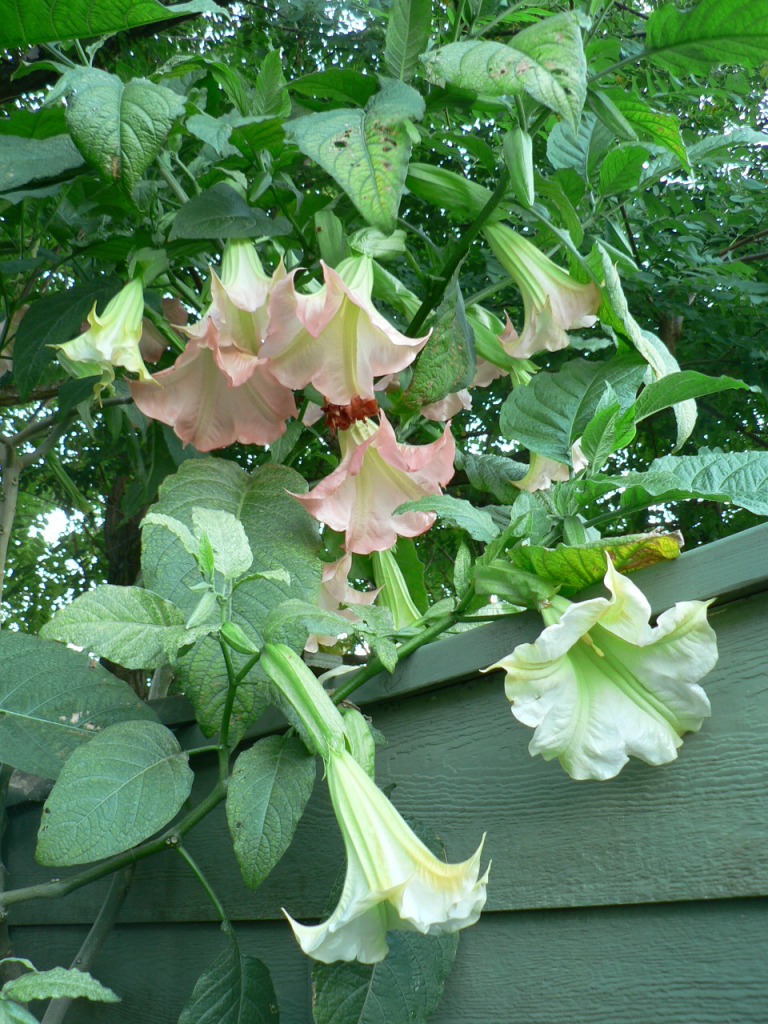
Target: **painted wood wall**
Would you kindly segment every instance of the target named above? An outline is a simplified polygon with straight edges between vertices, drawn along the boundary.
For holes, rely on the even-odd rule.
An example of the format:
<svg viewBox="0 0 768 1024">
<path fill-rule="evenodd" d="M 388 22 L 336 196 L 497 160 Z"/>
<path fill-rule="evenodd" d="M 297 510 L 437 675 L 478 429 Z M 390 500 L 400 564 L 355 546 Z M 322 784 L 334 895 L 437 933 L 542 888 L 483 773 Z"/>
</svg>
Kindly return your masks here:
<svg viewBox="0 0 768 1024">
<path fill-rule="evenodd" d="M 768 524 L 635 575 L 657 612 L 682 599 L 718 598 L 710 615 L 719 640 L 720 663 L 705 682 L 714 713 L 700 733 L 687 739 L 676 764 L 660 769 L 633 762 L 611 783 L 572 782 L 559 767 L 527 755 L 530 731 L 513 719 L 503 693 L 501 674 L 480 677 L 479 670 L 540 632 L 538 617 L 528 614 L 440 642 L 417 653 L 396 675 L 373 681 L 360 691 L 360 701 L 390 743 L 377 752 L 378 779 L 401 811 L 441 836 L 453 861 L 467 857 L 487 831 L 486 854 L 493 860 L 487 908 L 479 924 L 463 934 L 456 964 L 433 1022 L 444 1024 L 767 1024 L 768 1014 Z M 140 864 L 117 926 L 93 972 L 124 997 L 119 1006 L 74 1006 L 67 1020 L 80 1024 L 174 1024 L 199 974 L 223 948 L 223 940 L 207 898 L 179 857 L 170 852 Z M 303 922 L 321 916 L 343 858 L 343 846 L 321 782 L 289 852 L 261 889 L 250 892 L 241 881 L 221 808 L 187 839 L 188 849 L 204 868 L 237 927 L 243 951 L 263 959 L 273 971 L 283 1024 L 311 1024 L 309 968 L 281 917 L 282 905 Z M 39 968 L 70 963 L 98 910 L 108 883 L 100 883 L 61 900 L 15 906 L 12 933 L 17 954 L 30 957 Z M 10 814 L 8 864 L 13 888 L 51 877 L 32 858 L 40 806 L 22 804 Z M 202 742 L 183 701 L 166 702 L 160 710 L 188 746 Z M 253 735 L 275 728 L 271 717 Z"/>
</svg>

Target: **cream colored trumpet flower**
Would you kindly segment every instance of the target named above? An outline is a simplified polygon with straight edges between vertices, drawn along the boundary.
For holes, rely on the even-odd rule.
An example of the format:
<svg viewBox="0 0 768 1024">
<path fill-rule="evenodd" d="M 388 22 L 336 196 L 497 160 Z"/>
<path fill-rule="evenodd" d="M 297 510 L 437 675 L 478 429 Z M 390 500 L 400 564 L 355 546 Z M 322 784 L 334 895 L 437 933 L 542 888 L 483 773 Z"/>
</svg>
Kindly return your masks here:
<svg viewBox="0 0 768 1024">
<path fill-rule="evenodd" d="M 605 780 L 616 776 L 632 755 L 656 766 L 675 760 L 684 733 L 698 731 L 710 711 L 710 703 L 699 682 L 717 663 L 716 637 L 705 616 L 709 602 L 693 601 L 681 602 L 659 616 L 656 626 L 650 626 L 650 604 L 637 586 L 615 569 L 609 557 L 604 584 L 613 596 L 573 603 L 557 595 L 541 610 L 546 627 L 536 642 L 519 645 L 512 653 L 484 671 L 502 669 L 506 672 L 505 690 L 516 719 L 535 729 L 528 751 L 547 760 L 557 758 L 572 778 Z"/>
</svg>

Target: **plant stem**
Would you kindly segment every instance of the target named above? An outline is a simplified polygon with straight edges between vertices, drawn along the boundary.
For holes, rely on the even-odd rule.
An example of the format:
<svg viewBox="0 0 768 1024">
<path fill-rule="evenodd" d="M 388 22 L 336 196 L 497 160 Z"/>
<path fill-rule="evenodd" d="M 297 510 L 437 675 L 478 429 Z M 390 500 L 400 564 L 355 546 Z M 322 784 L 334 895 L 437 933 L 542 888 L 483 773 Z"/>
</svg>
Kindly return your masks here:
<svg viewBox="0 0 768 1024">
<path fill-rule="evenodd" d="M 500 173 L 496 187 L 483 208 L 457 241 L 448 247 L 447 255 L 441 271 L 429 289 L 425 298 L 404 333 L 412 338 L 421 329 L 431 312 L 439 303 L 456 269 L 469 250 L 472 243 L 504 196 L 509 182 L 509 172 L 505 167 Z"/>
<path fill-rule="evenodd" d="M 18 500 L 20 475 L 22 466 L 13 443 L 0 444 L 0 471 L 2 475 L 2 499 L 0 503 L 0 602 L 2 595 L 6 564 L 10 540 L 16 513 Z"/>
<path fill-rule="evenodd" d="M 226 781 L 220 780 L 203 800 L 175 825 L 169 828 L 159 836 L 69 878 L 40 883 L 0 894 L 0 920 L 4 919 L 10 906 L 31 900 L 56 898 L 65 896 L 90 883 L 155 854 L 177 846 L 182 838 L 225 798 L 227 790 Z"/>
<path fill-rule="evenodd" d="M 221 722 L 219 738 L 219 776 L 222 781 L 228 777 L 230 753 L 229 748 L 229 739 L 230 723 L 238 681 L 234 668 L 229 648 L 224 640 L 220 639 L 220 644 L 226 667 L 228 679 L 228 687 Z"/>
<path fill-rule="evenodd" d="M 72 963 L 70 968 L 82 971 L 89 971 L 97 957 L 116 922 L 132 881 L 135 867 L 131 864 L 115 875 L 96 919 Z M 63 997 L 51 1000 L 42 1019 L 42 1024 L 61 1024 L 72 1002 L 72 998 Z"/>
<path fill-rule="evenodd" d="M 229 924 L 229 920 L 225 910 L 208 880 L 202 870 L 193 858 L 183 846 L 179 845 L 177 851 L 193 872 L 208 896 L 222 922 L 225 926 Z"/>
<path fill-rule="evenodd" d="M 434 624 L 410 639 L 397 646 L 398 663 L 406 658 L 415 651 L 435 639 L 442 633 L 459 621 L 474 595 L 473 587 L 469 587 L 453 612 L 438 619 Z M 375 657 L 342 686 L 333 692 L 332 697 L 335 704 L 339 704 L 366 682 L 385 670 L 379 658 Z"/>
<path fill-rule="evenodd" d="M 189 197 L 171 170 L 165 163 L 161 157 L 158 157 L 157 164 L 161 175 L 164 179 L 175 196 L 184 204 L 189 202 Z"/>
</svg>

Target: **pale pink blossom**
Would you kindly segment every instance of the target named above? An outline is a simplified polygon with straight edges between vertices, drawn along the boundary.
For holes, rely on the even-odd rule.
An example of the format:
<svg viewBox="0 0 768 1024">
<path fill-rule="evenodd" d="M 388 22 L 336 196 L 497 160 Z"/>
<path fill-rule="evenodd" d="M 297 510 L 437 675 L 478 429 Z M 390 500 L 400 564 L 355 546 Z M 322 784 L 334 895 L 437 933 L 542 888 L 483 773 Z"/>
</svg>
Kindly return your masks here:
<svg viewBox="0 0 768 1024">
<path fill-rule="evenodd" d="M 596 314 L 601 303 L 601 294 L 596 285 L 579 283 L 549 259 L 532 243 L 505 224 L 499 223 L 485 226 L 484 234 L 498 260 L 521 290 L 524 307 L 524 327 L 519 336 L 508 317 L 506 328 L 499 339 L 506 352 L 516 358 L 526 358 L 540 351 L 555 351 L 568 347 L 568 330 L 593 326 L 597 320 Z"/>
<path fill-rule="evenodd" d="M 532 492 L 549 488 L 553 483 L 569 481 L 571 474 L 571 470 L 568 465 L 554 460 L 540 454 L 531 452 L 529 470 L 522 479 L 510 482 L 519 489 Z M 581 438 L 574 443 L 571 450 L 572 458 L 572 470 L 574 474 L 587 467 L 588 461 L 584 455 L 581 446 Z"/>
<path fill-rule="evenodd" d="M 360 620 L 353 610 L 354 605 L 361 606 L 372 605 L 379 593 L 380 588 L 364 592 L 357 590 L 350 586 L 348 577 L 352 564 L 352 554 L 348 553 L 336 561 L 324 564 L 318 605 L 322 610 L 334 612 L 354 623 Z M 309 636 L 304 649 L 309 652 L 317 652 L 319 644 L 329 647 L 335 644 L 337 637 L 313 635 Z"/>
<path fill-rule="evenodd" d="M 255 361 L 249 377 L 241 385 L 233 386 L 229 377 L 220 369 L 216 327 L 209 320 L 207 335 L 191 338 L 184 353 L 178 357 L 174 366 L 156 374 L 151 382 L 131 384 L 133 400 L 145 415 L 171 426 L 185 445 L 190 444 L 203 453 L 235 443 L 269 445 L 285 432 L 287 419 L 297 414 L 292 392 L 273 378 L 263 361 Z"/>
<path fill-rule="evenodd" d="M 416 446 L 397 443 L 393 429 L 382 412 L 378 425 L 371 419 L 354 422 L 348 430 L 339 431 L 342 460 L 337 468 L 308 494 L 295 496 L 313 517 L 346 535 L 345 548 L 348 552 L 366 554 L 391 548 L 399 536 L 414 537 L 427 531 L 436 519 L 432 512 L 411 512 L 395 515 L 395 510 L 403 503 L 438 494 L 450 480 L 454 471 L 455 444 L 448 424 L 439 439 L 431 444 Z"/>
<path fill-rule="evenodd" d="M 374 307 L 371 298 L 373 275 L 371 260 L 365 256 L 343 260 L 336 271 L 322 263 L 325 284 L 313 293 L 304 295 L 297 291 L 294 282 L 295 271 L 274 286 L 269 302 L 270 324 L 263 352 L 271 361 L 271 368 L 276 377 L 286 385 L 298 389 L 310 383 L 332 404 L 348 405 L 355 396 L 374 398 L 374 378 L 402 370 L 412 362 L 429 337 L 409 338 L 397 331 Z"/>
</svg>

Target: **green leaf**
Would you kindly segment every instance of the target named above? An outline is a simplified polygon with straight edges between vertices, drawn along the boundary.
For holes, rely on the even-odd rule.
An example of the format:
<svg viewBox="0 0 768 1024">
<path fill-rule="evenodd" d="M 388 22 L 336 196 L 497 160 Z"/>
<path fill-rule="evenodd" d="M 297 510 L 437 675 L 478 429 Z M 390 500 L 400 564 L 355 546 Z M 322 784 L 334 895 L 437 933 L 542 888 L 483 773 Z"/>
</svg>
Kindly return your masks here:
<svg viewBox="0 0 768 1024">
<path fill-rule="evenodd" d="M 500 422 L 501 431 L 505 437 L 518 440 L 530 450 L 567 465 L 572 465 L 571 450 L 593 416 L 603 395 L 606 383 L 613 387 L 623 407 L 631 406 L 646 369 L 635 357 L 620 356 L 604 364 L 571 359 L 557 374 L 541 373 L 536 375 L 528 386 L 515 388 L 502 407 Z"/>
<path fill-rule="evenodd" d="M 515 34 L 512 46 L 481 40 L 452 43 L 426 54 L 423 59 L 426 71 L 432 81 L 444 81 L 485 96 L 506 96 L 527 93 L 537 101 L 562 116 L 576 132 L 586 96 L 586 63 L 578 20 L 575 14 L 568 12 L 543 19 Z"/>
<path fill-rule="evenodd" d="M 271 219 L 261 210 L 253 208 L 230 186 L 220 183 L 189 200 L 176 215 L 170 235 L 171 239 L 189 238 L 194 239 L 228 239 L 266 237 L 290 233 L 290 225 L 285 218 L 279 217 Z"/>
<path fill-rule="evenodd" d="M 316 761 L 297 736 L 272 736 L 261 740 L 238 757 L 229 784 L 226 805 L 227 818 L 236 856 L 246 885 L 256 889 L 267 877 L 289 847 L 312 791 L 316 775 Z"/>
<path fill-rule="evenodd" d="M 51 346 L 65 343 L 81 333 L 81 327 L 95 302 L 101 307 L 121 289 L 121 283 L 111 278 L 98 278 L 92 283 L 54 294 L 44 296 L 31 303 L 29 310 L 19 325 L 14 344 L 14 379 L 22 399 L 27 399 L 33 390 L 42 380 L 46 370 L 56 359 L 55 351 Z"/>
<path fill-rule="evenodd" d="M 551 165 L 557 170 L 574 169 L 584 181 L 589 181 L 591 175 L 600 160 L 613 142 L 613 133 L 591 113 L 586 113 L 581 120 L 576 131 L 565 120 L 554 126 L 547 139 L 547 157 Z"/>
<path fill-rule="evenodd" d="M 227 13 L 211 0 L 197 0 L 165 6 L 156 0 L 69 0 L 63 5 L 53 4 L 48 0 L 22 0 L 4 5 L 2 29 L 0 29 L 0 45 L 7 49 L 27 47 L 51 42 L 105 35 L 141 26 L 206 12 Z"/>
<path fill-rule="evenodd" d="M 241 953 L 232 934 L 228 948 L 205 970 L 196 983 L 189 1001 L 184 1008 L 179 1019 L 179 1024 L 278 1024 L 279 1017 L 275 992 L 268 969 L 262 961 Z"/>
<path fill-rule="evenodd" d="M 153 710 L 139 699 L 130 687 L 83 654 L 34 636 L 3 629 L 0 633 L 0 662 L 4 668 L 0 676 L 0 746 L 3 761 L 20 770 L 52 779 L 57 778 L 67 758 L 108 726 L 126 720 L 156 721 Z"/>
<path fill-rule="evenodd" d="M 17 189 L 31 181 L 55 178 L 82 165 L 84 160 L 68 135 L 58 135 L 48 138 L 30 138 L 2 135 L 3 159 L 0 163 L 0 192 L 8 192 Z"/>
<path fill-rule="evenodd" d="M 650 384 L 642 391 L 635 405 L 635 422 L 639 422 L 653 414 L 685 400 L 697 398 L 731 389 L 750 390 L 749 384 L 726 376 L 713 377 L 694 371 L 681 371 L 667 376 Z"/>
<path fill-rule="evenodd" d="M 83 594 L 59 611 L 40 631 L 44 638 L 77 645 L 130 669 L 153 669 L 174 661 L 180 649 L 195 643 L 202 631 L 187 630 L 185 614 L 170 602 L 155 594 L 139 587 L 124 587 L 105 584 Z M 216 628 L 218 624 L 215 620 L 211 627 Z M 209 627 L 201 630 L 207 634 Z"/>
<path fill-rule="evenodd" d="M 606 90 L 606 95 L 615 105 L 623 116 L 636 132 L 654 142 L 663 146 L 675 155 L 684 167 L 689 168 L 689 158 L 681 136 L 679 119 L 674 115 L 661 113 L 653 109 L 640 97 L 622 90 Z"/>
<path fill-rule="evenodd" d="M 253 564 L 253 555 L 244 529 L 240 521 L 231 512 L 202 508 L 192 509 L 192 519 L 196 534 L 200 537 L 206 536 L 212 548 L 215 568 L 228 580 L 235 580 L 246 574 Z"/>
<path fill-rule="evenodd" d="M 252 108 L 254 115 L 266 117 L 278 117 L 285 118 L 289 116 L 291 111 L 291 103 L 286 87 L 286 80 L 283 73 L 281 53 L 277 50 L 271 50 L 261 63 L 253 93 Z"/>
<path fill-rule="evenodd" d="M 36 855 L 39 862 L 46 866 L 68 866 L 98 860 L 124 851 L 150 837 L 173 818 L 189 795 L 194 777 L 188 766 L 188 759 L 173 734 L 162 725 L 152 722 L 124 722 L 112 726 L 73 753 L 64 766 L 44 808 Z"/>
<path fill-rule="evenodd" d="M 703 0 L 691 10 L 680 10 L 675 4 L 669 3 L 653 11 L 645 25 L 646 33 L 644 55 L 652 61 L 675 72 L 691 75 L 704 73 L 714 66 L 729 64 L 747 67 L 758 67 L 764 63 L 768 49 L 768 0 Z"/>
<path fill-rule="evenodd" d="M 389 74 L 394 78 L 406 82 L 410 80 L 418 64 L 418 58 L 427 48 L 431 32 L 432 0 L 393 0 L 389 13 L 384 55 L 384 63 Z"/>
<path fill-rule="evenodd" d="M 369 101 L 364 111 L 357 109 L 343 109 L 310 114 L 291 122 L 288 127 L 291 136 L 302 152 L 321 166 L 344 190 L 367 222 L 388 234 L 394 230 L 411 150 L 411 141 L 406 122 L 423 116 L 424 103 L 418 92 L 401 82 L 385 81 L 380 91 Z"/>
<path fill-rule="evenodd" d="M 445 495 L 436 495 L 405 503 L 395 510 L 396 515 L 411 511 L 436 512 L 439 518 L 451 525 L 463 529 L 473 538 L 482 542 L 489 542 L 499 535 L 499 530 L 489 512 L 474 506 L 468 501 Z"/>
<path fill-rule="evenodd" d="M 403 395 L 404 404 L 415 408 L 438 401 L 447 395 L 467 387 L 474 379 L 476 367 L 473 330 L 467 319 L 462 296 L 458 281 L 458 269 L 446 290 L 442 301 L 437 311 L 431 335 L 418 357 L 414 367 L 411 383 Z"/>
<path fill-rule="evenodd" d="M 132 79 L 125 85 L 117 76 L 96 68 L 78 68 L 66 72 L 47 100 L 68 96 L 66 114 L 69 130 L 78 148 L 87 161 L 98 168 L 104 179 L 123 181 L 130 191 L 155 158 L 177 119 L 184 111 L 184 102 L 176 92 L 145 79 Z"/>
<path fill-rule="evenodd" d="M 4 999 L 0 996 L 0 1024 L 40 1024 L 39 1019 L 32 1014 L 23 1006 L 13 1001 Z"/>
<path fill-rule="evenodd" d="M 528 471 L 529 466 L 504 456 L 480 453 L 476 454 L 468 451 L 462 454 L 460 468 L 464 470 L 472 486 L 482 492 L 491 494 L 499 501 L 505 504 L 512 504 L 520 494 L 520 490 L 514 486 L 514 482 L 522 479 Z"/>
<path fill-rule="evenodd" d="M 452 968 L 458 946 L 459 934 L 443 935 L 431 937 L 397 931 L 388 936 L 390 951 L 386 959 L 372 966 L 355 963 L 316 964 L 312 971 L 314 1024 L 425 1024 L 439 1003 L 447 976 Z"/>
<path fill-rule="evenodd" d="M 599 478 L 604 482 L 626 488 L 622 498 L 622 507 L 631 507 L 652 498 L 657 503 L 694 499 L 700 499 L 733 503 L 761 516 L 768 516 L 768 451 L 734 452 L 703 449 L 695 456 L 666 456 L 654 461 L 647 471 L 614 478 Z"/>
<path fill-rule="evenodd" d="M 231 617 L 259 650 L 263 645 L 263 627 L 272 609 L 291 598 L 317 604 L 322 570 L 317 553 L 319 544 L 317 524 L 288 492 L 304 493 L 308 486 L 300 475 L 284 466 L 266 465 L 250 476 L 233 463 L 220 459 L 207 458 L 187 461 L 160 487 L 160 499 L 151 511 L 176 518 L 191 529 L 193 511 L 199 507 L 229 512 L 242 522 L 254 559 L 250 578 L 244 579 L 233 592 Z M 151 523 L 143 529 L 142 571 L 145 585 L 191 615 L 199 599 L 199 593 L 189 589 L 201 579 L 195 559 L 169 530 Z M 197 719 L 207 736 L 219 730 L 229 679 L 218 642 L 210 638 L 201 641 L 189 655 L 185 655 L 177 667 L 182 686 L 195 707 Z M 256 671 L 237 687 L 230 736 L 234 743 L 262 712 L 269 698 L 255 680 L 264 676 Z M 299 623 L 290 634 L 289 643 L 299 651 L 303 646 L 306 633 Z M 290 579 L 259 576 L 282 568 Z M 235 664 L 241 666 L 247 657 L 235 655 Z"/>
<path fill-rule="evenodd" d="M 612 453 L 630 444 L 636 433 L 634 415 L 634 406 L 622 411 L 621 403 L 617 399 L 616 393 L 610 384 L 606 384 L 603 395 L 593 417 L 584 429 L 581 441 L 581 449 L 593 472 L 600 469 Z"/>
<path fill-rule="evenodd" d="M 292 599 L 281 603 L 271 610 L 263 626 L 264 639 L 271 643 L 286 643 L 292 636 L 295 642 L 297 629 L 301 628 L 305 639 L 311 634 L 335 636 L 341 633 L 349 633 L 352 628 L 349 620 L 333 612 L 324 610 L 316 605 L 302 600 Z"/>
<path fill-rule="evenodd" d="M 620 145 L 609 151 L 603 160 L 600 169 L 600 189 L 602 193 L 607 195 L 628 191 L 636 187 L 639 183 L 645 163 L 648 159 L 648 151 L 646 147 L 641 145 Z"/>
<path fill-rule="evenodd" d="M 681 540 L 679 535 L 669 534 L 646 534 L 601 540 L 580 547 L 561 545 L 553 549 L 536 546 L 520 546 L 511 550 L 510 557 L 519 568 L 560 586 L 563 594 L 574 594 L 603 579 L 606 572 L 606 556 L 609 552 L 616 569 L 621 572 L 628 573 L 656 564 L 660 561 L 678 558 L 680 551 Z"/>
<path fill-rule="evenodd" d="M 75 969 L 67 969 L 58 967 L 50 970 L 30 972 L 5 984 L 2 993 L 4 997 L 11 998 L 23 1003 L 33 1000 L 65 998 L 84 998 L 94 1001 L 109 1003 L 119 1002 L 120 998 L 113 991 L 96 980 L 89 973 Z"/>
</svg>

